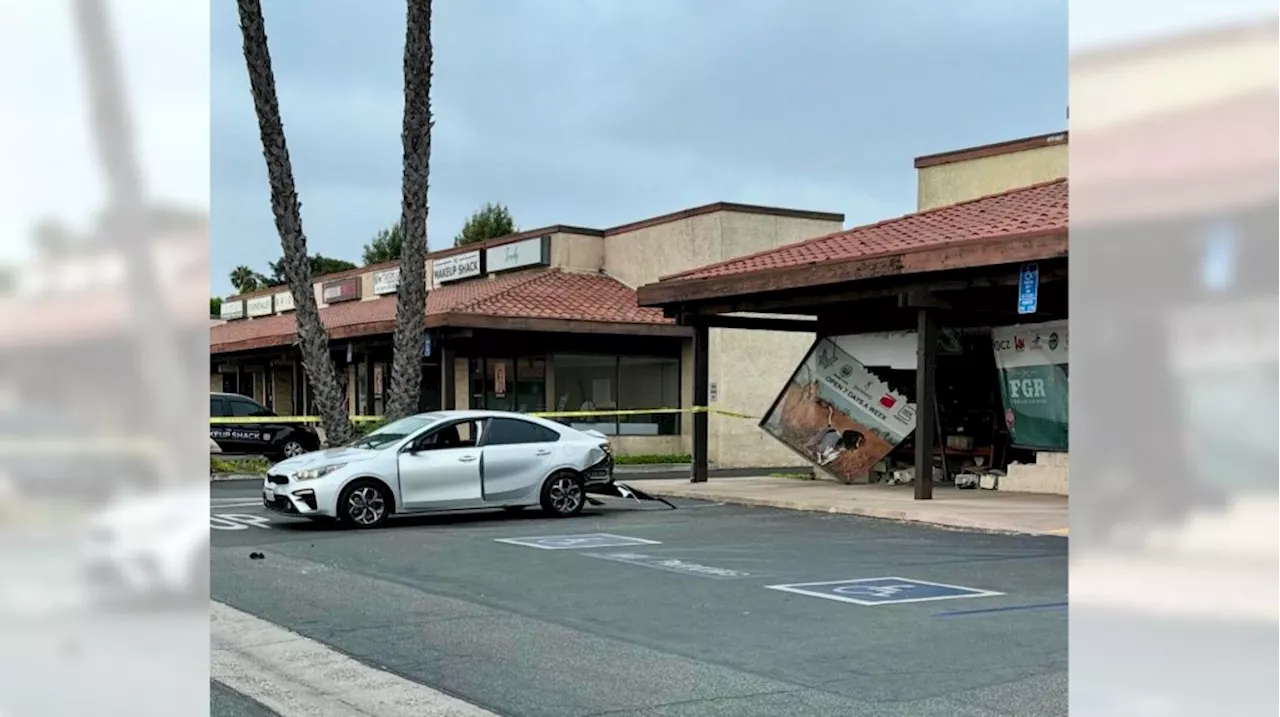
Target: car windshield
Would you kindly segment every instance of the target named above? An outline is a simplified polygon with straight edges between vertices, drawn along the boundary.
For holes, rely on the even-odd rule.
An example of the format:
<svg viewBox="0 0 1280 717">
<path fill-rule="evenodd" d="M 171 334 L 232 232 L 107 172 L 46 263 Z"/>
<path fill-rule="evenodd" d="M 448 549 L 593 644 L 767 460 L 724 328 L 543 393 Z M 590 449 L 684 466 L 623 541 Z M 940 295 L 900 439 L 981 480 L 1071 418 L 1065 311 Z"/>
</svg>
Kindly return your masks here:
<svg viewBox="0 0 1280 717">
<path fill-rule="evenodd" d="M 433 414 L 419 414 L 398 420 L 376 429 L 365 435 L 358 438 L 347 444 L 348 447 L 370 449 L 378 449 L 394 443 L 440 420 L 440 416 Z"/>
</svg>

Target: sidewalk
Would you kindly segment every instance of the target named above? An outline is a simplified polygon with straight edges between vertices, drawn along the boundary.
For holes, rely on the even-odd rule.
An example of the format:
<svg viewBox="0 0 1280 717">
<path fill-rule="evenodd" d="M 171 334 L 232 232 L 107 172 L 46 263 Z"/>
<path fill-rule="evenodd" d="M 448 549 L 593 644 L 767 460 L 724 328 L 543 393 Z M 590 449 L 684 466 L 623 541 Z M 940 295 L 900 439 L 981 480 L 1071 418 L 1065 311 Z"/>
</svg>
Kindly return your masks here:
<svg viewBox="0 0 1280 717">
<path fill-rule="evenodd" d="M 656 495 L 798 510 L 847 514 L 929 524 L 961 529 L 1025 534 L 1066 536 L 1068 532 L 1068 496 L 1026 494 L 979 490 L 960 490 L 950 486 L 935 486 L 933 500 L 915 501 L 912 486 L 844 485 L 828 481 L 765 477 L 710 479 L 707 483 L 694 484 L 684 480 L 625 480 L 626 484 Z"/>
</svg>

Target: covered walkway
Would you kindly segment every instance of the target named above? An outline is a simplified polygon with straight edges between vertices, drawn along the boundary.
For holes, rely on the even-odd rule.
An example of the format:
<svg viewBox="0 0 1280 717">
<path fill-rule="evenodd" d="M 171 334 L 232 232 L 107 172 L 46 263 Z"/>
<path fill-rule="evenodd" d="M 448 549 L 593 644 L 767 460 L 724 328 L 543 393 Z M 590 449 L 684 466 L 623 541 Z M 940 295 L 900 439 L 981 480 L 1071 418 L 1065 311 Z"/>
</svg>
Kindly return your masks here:
<svg viewBox="0 0 1280 717">
<path fill-rule="evenodd" d="M 693 405 L 709 404 L 709 330 L 713 328 L 813 332 L 816 324 L 818 337 L 893 331 L 915 331 L 917 340 L 916 405 L 934 406 L 939 328 L 989 327 L 1067 319 L 1068 187 L 1064 179 L 1005 192 L 844 231 L 671 276 L 638 289 L 639 305 L 661 309 L 666 316 L 694 329 Z M 915 499 L 932 499 L 935 434 L 935 411 L 918 410 L 915 429 Z M 706 481 L 708 448 L 707 413 L 694 415 L 692 482 Z M 1018 313 L 1019 281 L 1025 268 L 1033 263 L 1037 271 L 1038 304 L 1031 315 Z M 816 322 L 791 318 L 798 314 L 816 318 Z"/>
</svg>

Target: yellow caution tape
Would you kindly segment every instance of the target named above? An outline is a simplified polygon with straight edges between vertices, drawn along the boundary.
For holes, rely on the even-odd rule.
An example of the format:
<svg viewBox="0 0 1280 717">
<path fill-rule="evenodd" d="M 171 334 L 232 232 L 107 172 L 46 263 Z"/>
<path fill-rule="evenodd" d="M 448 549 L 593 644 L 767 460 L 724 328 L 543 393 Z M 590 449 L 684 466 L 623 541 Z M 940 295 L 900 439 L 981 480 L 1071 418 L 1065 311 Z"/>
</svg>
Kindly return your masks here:
<svg viewBox="0 0 1280 717">
<path fill-rule="evenodd" d="M 705 413 L 728 417 L 755 420 L 755 416 L 707 407 L 692 407 L 690 408 L 668 408 L 621 410 L 538 412 L 526 414 L 544 418 L 577 418 L 615 416 L 630 416 L 664 414 Z M 210 418 L 210 423 L 217 425 L 243 425 L 297 423 L 318 423 L 322 420 L 317 416 L 274 416 L 270 417 L 226 417 Z M 363 423 L 378 422 L 386 420 L 383 416 L 356 415 L 348 417 L 352 423 Z"/>
<path fill-rule="evenodd" d="M 210 417 L 210 423 L 216 425 L 246 425 L 269 424 L 296 423 L 312 424 L 321 422 L 321 418 L 317 416 L 271 416 L 269 417 Z M 386 420 L 383 416 L 356 415 L 347 417 L 353 423 L 367 423 L 378 422 Z"/>
<path fill-rule="evenodd" d="M 136 437 L 105 438 L 23 439 L 19 440 L 7 439 L 0 440 L 0 456 L 61 456 L 66 455 L 89 456 L 130 456 L 153 457 L 160 455 L 163 449 L 161 441 Z"/>
</svg>

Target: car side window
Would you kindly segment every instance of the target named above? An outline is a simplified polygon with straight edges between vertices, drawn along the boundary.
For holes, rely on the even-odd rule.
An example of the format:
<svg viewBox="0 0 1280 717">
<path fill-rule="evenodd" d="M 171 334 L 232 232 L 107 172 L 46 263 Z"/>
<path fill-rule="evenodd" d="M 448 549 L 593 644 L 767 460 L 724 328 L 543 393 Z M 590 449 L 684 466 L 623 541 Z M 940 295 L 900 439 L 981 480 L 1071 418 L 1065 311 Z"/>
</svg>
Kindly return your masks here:
<svg viewBox="0 0 1280 717">
<path fill-rule="evenodd" d="M 234 417 L 268 417 L 274 415 L 263 407 L 253 402 L 233 399 L 229 401 L 231 409 L 231 415 Z"/>
<path fill-rule="evenodd" d="M 224 400 L 219 397 L 215 397 L 211 396 L 210 401 L 210 417 L 227 417 L 227 413 Z"/>
<path fill-rule="evenodd" d="M 441 450 L 445 449 L 474 447 L 480 434 L 481 422 L 472 420 L 452 423 L 431 431 L 415 441 L 413 450 L 418 451 Z"/>
<path fill-rule="evenodd" d="M 524 444 L 547 443 L 559 441 L 559 434 L 553 430 L 528 421 L 506 418 L 496 418 L 491 421 L 485 445 L 490 446 Z"/>
</svg>

